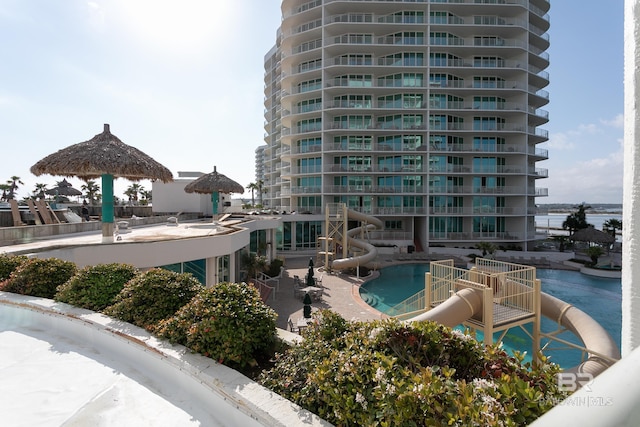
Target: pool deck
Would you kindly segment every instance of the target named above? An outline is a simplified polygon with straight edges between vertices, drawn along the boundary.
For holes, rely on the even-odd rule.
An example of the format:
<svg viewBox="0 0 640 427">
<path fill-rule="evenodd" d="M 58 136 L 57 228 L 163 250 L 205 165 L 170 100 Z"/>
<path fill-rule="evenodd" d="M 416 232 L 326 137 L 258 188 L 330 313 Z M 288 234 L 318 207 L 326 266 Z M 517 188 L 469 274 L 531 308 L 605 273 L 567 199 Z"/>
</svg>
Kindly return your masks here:
<svg viewBox="0 0 640 427">
<path fill-rule="evenodd" d="M 318 278 L 322 274 L 322 301 L 313 301 L 312 307 L 318 309 L 329 309 L 339 314 L 347 320 L 357 320 L 366 321 L 383 319 L 386 315 L 366 304 L 359 296 L 359 288 L 362 284 L 379 276 L 379 271 L 373 271 L 371 275 L 363 278 L 359 278 L 340 272 L 327 273 L 316 267 L 314 277 Z M 308 271 L 309 258 L 316 260 L 315 256 L 308 254 L 287 254 L 285 258 L 284 273 L 277 290 L 268 297 L 267 304 L 278 313 L 277 327 L 286 330 L 289 318 L 295 323 L 302 315 L 303 304 L 301 298 L 294 296 L 294 276 L 304 278 Z M 382 268 L 389 266 L 405 264 L 428 263 L 428 260 L 413 260 L 392 254 L 380 257 L 379 263 Z M 555 269 L 576 269 L 562 263 L 550 261 L 546 268 Z M 456 259 L 457 264 L 462 261 L 454 256 L 438 255 L 436 259 Z"/>
</svg>

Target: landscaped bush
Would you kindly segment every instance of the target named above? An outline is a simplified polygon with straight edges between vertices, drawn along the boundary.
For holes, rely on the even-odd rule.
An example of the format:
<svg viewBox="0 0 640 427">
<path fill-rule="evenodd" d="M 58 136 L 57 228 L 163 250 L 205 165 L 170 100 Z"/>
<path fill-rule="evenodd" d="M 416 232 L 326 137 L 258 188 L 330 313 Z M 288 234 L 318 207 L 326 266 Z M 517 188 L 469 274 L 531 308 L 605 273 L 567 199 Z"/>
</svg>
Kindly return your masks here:
<svg viewBox="0 0 640 427">
<path fill-rule="evenodd" d="M 152 269 L 138 275 L 128 282 L 116 297 L 114 304 L 105 309 L 104 313 L 108 315 L 144 328 L 149 331 L 153 330 L 158 322 L 174 315 L 177 311 L 191 300 L 203 287 L 198 280 L 188 273 L 177 273 L 162 269 Z"/>
<path fill-rule="evenodd" d="M 21 264 L 27 260 L 28 260 L 28 257 L 21 255 L 16 255 L 0 254 L 0 283 L 8 279 L 13 271 Z"/>
<path fill-rule="evenodd" d="M 137 273 L 137 269 L 131 265 L 114 263 L 112 264 L 102 264 L 94 266 L 88 266 L 80 270 L 68 281 L 59 287 L 54 298 L 55 300 L 71 304 L 80 307 L 95 311 L 101 311 L 115 302 L 115 298 L 120 292 L 128 281 L 135 277 Z"/>
<path fill-rule="evenodd" d="M 263 303 L 258 292 L 253 286 L 233 283 L 221 283 L 213 287 L 202 290 L 186 305 L 171 318 L 159 323 L 156 333 L 174 343 L 180 343 L 199 353 L 232 367 L 239 368 L 255 365 L 260 357 L 273 347 L 276 337 L 276 319 L 277 315 L 273 309 Z"/>
<path fill-rule="evenodd" d="M 260 375 L 260 383 L 336 425 L 453 425 L 476 426 L 527 425 L 552 407 L 566 395 L 557 386 L 556 376 L 559 367 L 545 362 L 534 368 L 522 362 L 522 357 L 510 357 L 499 348 L 484 346 L 468 336 L 432 322 L 405 324 L 395 320 L 368 322 L 342 322 L 338 315 L 322 310 L 314 323 L 307 328 L 304 341 L 278 357 L 275 368 Z"/>
<path fill-rule="evenodd" d="M 266 269 L 265 274 L 271 277 L 278 276 L 281 268 L 284 264 L 283 260 L 276 258 L 271 261 L 271 262 Z"/>
<path fill-rule="evenodd" d="M 57 287 L 67 281 L 76 273 L 77 269 L 75 263 L 54 258 L 43 259 L 33 258 L 25 261 L 18 265 L 7 280 L 0 284 L 0 290 L 26 295 L 48 298 L 53 298 L 56 292 Z"/>
</svg>

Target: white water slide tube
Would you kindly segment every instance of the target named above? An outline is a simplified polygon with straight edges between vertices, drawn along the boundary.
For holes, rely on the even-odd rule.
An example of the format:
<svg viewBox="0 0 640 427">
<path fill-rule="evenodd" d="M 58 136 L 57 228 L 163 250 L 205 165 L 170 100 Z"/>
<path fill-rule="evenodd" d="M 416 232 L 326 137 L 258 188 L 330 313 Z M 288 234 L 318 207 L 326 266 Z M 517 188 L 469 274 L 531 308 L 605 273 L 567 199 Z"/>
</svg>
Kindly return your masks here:
<svg viewBox="0 0 640 427">
<path fill-rule="evenodd" d="M 375 217 L 363 214 L 354 210 L 348 209 L 348 219 L 353 219 L 365 223 L 360 227 L 353 228 L 347 232 L 347 240 L 348 246 L 360 248 L 366 252 L 362 255 L 334 260 L 331 265 L 332 269 L 338 270 L 362 266 L 375 259 L 377 255 L 377 249 L 372 245 L 359 239 L 353 238 L 362 231 L 363 227 L 367 230 L 381 229 L 385 226 L 382 221 Z"/>
<path fill-rule="evenodd" d="M 599 355 L 614 359 L 620 359 L 620 352 L 615 342 L 604 328 L 587 314 L 572 305 L 545 293 L 541 293 L 541 314 L 574 333 L 590 351 L 589 357 L 579 365 L 565 370 L 567 372 L 573 372 L 588 373 L 595 376 L 613 364 Z M 481 291 L 468 288 L 457 292 L 441 304 L 429 311 L 412 318 L 408 321 L 432 320 L 449 327 L 453 327 L 472 317 L 475 313 L 482 312 L 482 300 Z"/>
</svg>

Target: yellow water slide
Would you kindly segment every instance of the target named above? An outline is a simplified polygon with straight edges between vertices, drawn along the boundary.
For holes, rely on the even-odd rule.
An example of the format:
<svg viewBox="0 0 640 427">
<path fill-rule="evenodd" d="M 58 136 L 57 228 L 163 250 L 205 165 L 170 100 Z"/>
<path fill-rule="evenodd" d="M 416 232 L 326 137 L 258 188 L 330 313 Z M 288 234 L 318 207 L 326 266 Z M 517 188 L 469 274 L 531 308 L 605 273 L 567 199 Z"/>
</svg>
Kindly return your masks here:
<svg viewBox="0 0 640 427">
<path fill-rule="evenodd" d="M 338 270 L 362 266 L 375 259 L 377 255 L 377 251 L 376 247 L 369 243 L 354 237 L 361 233 L 377 229 L 383 229 L 384 225 L 381 220 L 373 216 L 368 215 L 349 209 L 347 211 L 348 219 L 360 221 L 363 225 L 352 229 L 347 232 L 347 243 L 348 247 L 355 247 L 363 250 L 365 254 L 334 260 L 331 265 L 331 269 Z"/>
<path fill-rule="evenodd" d="M 616 343 L 604 328 L 588 315 L 574 306 L 550 295 L 545 293 L 541 293 L 541 314 L 574 333 L 589 351 L 588 358 L 578 365 L 564 371 L 573 372 L 588 373 L 595 376 L 613 364 L 608 359 L 620 359 L 620 353 Z M 416 321 L 431 320 L 449 327 L 457 326 L 470 318 L 476 313 L 482 313 L 482 295 L 480 290 L 466 288 L 455 293 L 441 304 L 429 311 L 414 317 L 408 321 Z"/>
</svg>

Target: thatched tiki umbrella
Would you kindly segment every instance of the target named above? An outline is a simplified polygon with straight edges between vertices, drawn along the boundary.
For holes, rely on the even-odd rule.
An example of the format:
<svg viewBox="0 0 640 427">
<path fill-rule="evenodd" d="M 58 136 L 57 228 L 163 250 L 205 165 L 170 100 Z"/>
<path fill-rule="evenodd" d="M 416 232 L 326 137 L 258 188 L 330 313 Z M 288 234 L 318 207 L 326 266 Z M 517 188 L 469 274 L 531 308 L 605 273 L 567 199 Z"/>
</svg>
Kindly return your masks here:
<svg viewBox="0 0 640 427">
<path fill-rule="evenodd" d="M 143 179 L 158 179 L 164 182 L 169 182 L 173 180 L 172 173 L 165 167 L 141 151 L 124 143 L 118 138 L 110 133 L 109 124 L 104 124 L 104 131 L 87 141 L 78 143 L 58 151 L 44 158 L 31 167 L 31 172 L 37 176 L 44 174 L 58 175 L 70 177 L 74 176 L 86 180 L 101 177 L 103 198 L 102 204 L 103 242 L 112 242 L 114 229 L 113 182 L 114 178 L 123 178 L 135 181 Z"/>
<path fill-rule="evenodd" d="M 592 243 L 607 244 L 609 245 L 615 243 L 615 237 L 608 233 L 598 230 L 593 227 L 586 227 L 588 228 L 581 229 L 572 234 L 568 239 L 575 241 L 580 241 Z"/>
<path fill-rule="evenodd" d="M 57 187 L 45 191 L 46 194 L 51 195 L 57 196 L 63 196 L 67 197 L 74 196 L 78 196 L 82 195 L 82 192 L 73 187 L 71 183 L 70 183 L 65 179 L 62 180 Z"/>
<path fill-rule="evenodd" d="M 218 173 L 215 165 L 212 173 L 205 174 L 185 186 L 184 190 L 189 193 L 211 194 L 211 199 L 213 207 L 213 214 L 214 220 L 218 213 L 219 193 L 244 193 L 244 187 L 235 181 L 234 181 L 222 174 Z"/>
</svg>

